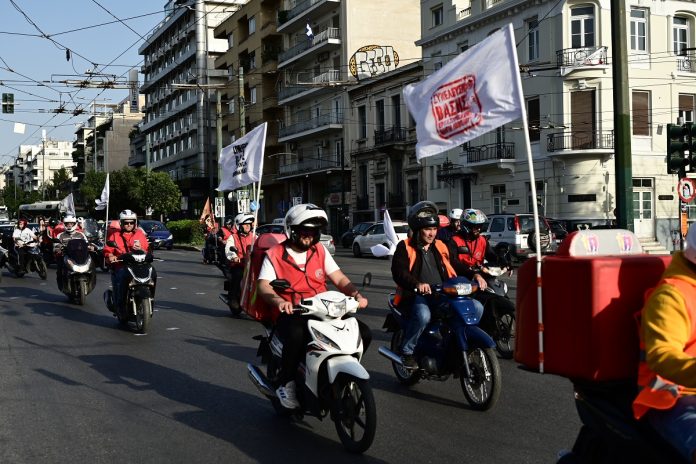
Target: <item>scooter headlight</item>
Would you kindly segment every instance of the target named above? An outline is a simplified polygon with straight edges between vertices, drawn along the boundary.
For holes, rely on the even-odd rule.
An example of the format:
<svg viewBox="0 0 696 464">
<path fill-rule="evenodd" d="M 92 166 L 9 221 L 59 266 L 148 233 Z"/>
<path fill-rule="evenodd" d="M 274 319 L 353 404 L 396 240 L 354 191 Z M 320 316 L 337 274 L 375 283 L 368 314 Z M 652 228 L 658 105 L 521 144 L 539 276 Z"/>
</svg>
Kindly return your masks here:
<svg viewBox="0 0 696 464">
<path fill-rule="evenodd" d="M 340 350 L 340 347 L 333 341 L 328 337 L 319 331 L 312 327 L 311 330 L 314 338 L 322 344 L 330 347 L 336 350 Z"/>
<path fill-rule="evenodd" d="M 457 284 L 444 286 L 442 290 L 445 294 L 452 296 L 463 296 L 470 295 L 474 290 L 474 286 L 470 283 L 455 283 Z"/>
<path fill-rule="evenodd" d="M 339 318 L 343 316 L 346 312 L 347 307 L 345 298 L 344 300 L 337 302 L 338 301 L 322 300 L 323 304 L 325 305 L 327 309 L 328 315 L 335 318 Z"/>
</svg>

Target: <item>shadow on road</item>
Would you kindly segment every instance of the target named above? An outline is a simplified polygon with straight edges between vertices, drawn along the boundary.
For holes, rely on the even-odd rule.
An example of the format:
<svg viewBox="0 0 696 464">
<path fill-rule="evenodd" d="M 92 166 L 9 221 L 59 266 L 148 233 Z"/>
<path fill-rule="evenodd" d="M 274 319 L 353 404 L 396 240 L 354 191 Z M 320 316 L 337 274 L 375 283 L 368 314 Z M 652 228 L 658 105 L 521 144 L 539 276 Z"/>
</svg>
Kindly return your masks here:
<svg viewBox="0 0 696 464">
<path fill-rule="evenodd" d="M 212 317 L 217 317 L 230 318 L 231 314 L 228 308 L 220 301 L 220 309 L 217 309 L 185 303 L 177 301 L 161 300 L 156 300 L 154 307 L 160 311 L 166 312 L 167 311 L 178 311 L 187 313 Z"/>
<path fill-rule="evenodd" d="M 225 357 L 243 362 L 249 362 L 256 358 L 257 349 L 252 347 L 246 347 L 234 342 L 229 341 L 203 337 L 199 337 L 192 339 L 185 339 L 184 342 L 203 347 L 214 353 L 221 355 Z"/>
<path fill-rule="evenodd" d="M 432 403 L 449 407 L 459 408 L 473 410 L 466 401 L 457 401 L 447 398 L 440 397 L 426 393 L 401 385 L 394 375 L 390 376 L 380 372 L 370 371 L 370 382 L 373 389 L 377 389 L 421 401 L 427 401 Z M 455 382 L 459 383 L 459 380 L 450 378 L 449 382 Z M 422 381 L 424 386 L 420 388 L 427 388 L 427 381 Z M 463 392 L 461 397 L 463 398 Z"/>
<path fill-rule="evenodd" d="M 385 462 L 365 456 L 355 456 L 344 452 L 338 439 L 331 440 L 315 434 L 310 427 L 318 423 L 314 420 L 290 425 L 287 420 L 276 417 L 269 402 L 263 398 L 198 380 L 182 372 L 129 356 L 117 355 L 87 355 L 79 358 L 104 376 L 112 384 L 119 384 L 138 391 L 150 390 L 174 402 L 194 406 L 197 411 L 176 412 L 162 411 L 152 404 L 142 404 L 143 408 L 164 415 L 190 427 L 229 442 L 257 462 L 277 462 L 281 460 L 293 462 L 308 462 L 316 460 L 318 456 L 332 463 L 381 463 Z"/>
</svg>

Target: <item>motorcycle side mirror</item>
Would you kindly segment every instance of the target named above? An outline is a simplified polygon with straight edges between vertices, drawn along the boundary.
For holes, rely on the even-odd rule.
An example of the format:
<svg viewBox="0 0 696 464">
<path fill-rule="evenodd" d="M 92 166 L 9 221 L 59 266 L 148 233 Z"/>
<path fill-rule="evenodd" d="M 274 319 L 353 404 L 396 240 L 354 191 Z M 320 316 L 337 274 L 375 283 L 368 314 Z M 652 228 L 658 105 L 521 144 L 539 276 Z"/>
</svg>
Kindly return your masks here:
<svg viewBox="0 0 696 464">
<path fill-rule="evenodd" d="M 365 287 L 370 286 L 371 284 L 372 276 L 371 272 L 366 272 L 368 273 L 364 274 L 363 279 L 362 286 Z"/>
<path fill-rule="evenodd" d="M 115 241 L 111 240 L 110 240 L 106 242 L 107 245 L 111 247 L 117 247 L 117 245 Z"/>
<path fill-rule="evenodd" d="M 290 288 L 290 284 L 287 280 L 283 279 L 276 279 L 272 281 L 271 280 L 270 284 L 273 289 L 278 290 L 286 290 Z"/>
</svg>

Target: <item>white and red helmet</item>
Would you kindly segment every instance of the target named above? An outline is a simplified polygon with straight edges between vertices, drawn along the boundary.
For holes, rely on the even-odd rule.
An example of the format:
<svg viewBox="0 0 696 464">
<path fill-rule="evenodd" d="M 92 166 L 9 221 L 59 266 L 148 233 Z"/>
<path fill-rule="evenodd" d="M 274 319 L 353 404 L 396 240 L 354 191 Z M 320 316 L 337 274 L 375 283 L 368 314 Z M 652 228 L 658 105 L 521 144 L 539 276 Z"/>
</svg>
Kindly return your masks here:
<svg viewBox="0 0 696 464">
<path fill-rule="evenodd" d="M 294 240 L 296 239 L 293 229 L 302 226 L 302 227 L 315 228 L 320 231 L 328 225 L 328 220 L 326 212 L 322 208 L 310 203 L 292 206 L 287 213 L 285 217 L 285 222 L 284 226 L 285 234 L 289 239 Z M 317 233 L 314 243 L 318 243 L 321 233 Z"/>
</svg>

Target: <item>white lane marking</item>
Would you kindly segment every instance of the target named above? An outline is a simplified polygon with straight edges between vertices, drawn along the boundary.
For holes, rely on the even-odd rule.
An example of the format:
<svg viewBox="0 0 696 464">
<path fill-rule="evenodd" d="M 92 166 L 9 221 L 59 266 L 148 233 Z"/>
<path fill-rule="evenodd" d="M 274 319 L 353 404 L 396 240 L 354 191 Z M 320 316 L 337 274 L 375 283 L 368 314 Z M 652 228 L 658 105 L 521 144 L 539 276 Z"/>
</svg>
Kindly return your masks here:
<svg viewBox="0 0 696 464">
<path fill-rule="evenodd" d="M 172 331 L 179 330 L 179 328 L 177 327 L 173 327 L 165 329 L 168 331 Z"/>
<path fill-rule="evenodd" d="M 179 288 L 175 287 L 170 287 L 170 290 L 176 290 Z"/>
<path fill-rule="evenodd" d="M 207 293 L 203 292 L 197 292 L 194 294 L 199 295 L 204 295 Z"/>
<path fill-rule="evenodd" d="M 145 336 L 148 334 L 144 333 L 146 334 L 139 333 L 135 333 L 132 335 L 137 336 Z"/>
</svg>

